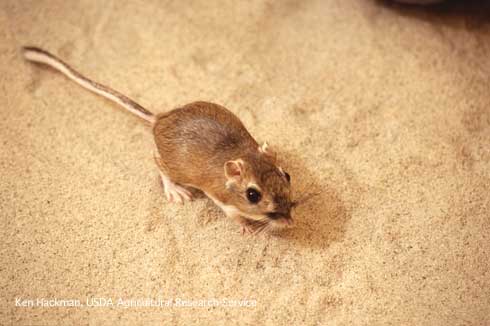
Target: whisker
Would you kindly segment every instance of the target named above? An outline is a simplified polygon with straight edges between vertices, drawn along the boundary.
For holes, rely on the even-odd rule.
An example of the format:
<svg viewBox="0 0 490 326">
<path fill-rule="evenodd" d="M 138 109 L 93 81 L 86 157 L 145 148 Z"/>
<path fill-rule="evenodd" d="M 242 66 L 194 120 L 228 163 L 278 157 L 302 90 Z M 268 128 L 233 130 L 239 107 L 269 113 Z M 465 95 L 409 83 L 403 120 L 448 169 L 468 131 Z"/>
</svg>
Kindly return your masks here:
<svg viewBox="0 0 490 326">
<path fill-rule="evenodd" d="M 265 228 L 264 231 L 265 232 L 269 232 L 272 228 L 272 224 L 270 223 L 268 223 Z"/>
<path fill-rule="evenodd" d="M 257 231 L 256 235 L 257 233 L 257 235 L 259 234 L 264 233 L 265 229 L 266 231 L 267 224 L 263 226 Z"/>
<path fill-rule="evenodd" d="M 265 224 L 263 228 L 261 229 L 261 233 L 269 232 L 268 231 L 269 229 L 271 224 L 270 223 L 266 223 L 268 224 Z"/>
<path fill-rule="evenodd" d="M 268 222 L 267 219 L 262 219 L 258 220 L 250 220 L 249 224 L 253 226 L 259 226 L 263 224 Z"/>
<path fill-rule="evenodd" d="M 254 234 L 259 234 L 263 232 L 270 224 L 269 221 L 265 220 L 263 220 L 261 224 L 260 222 L 260 225 L 255 229 Z"/>
</svg>

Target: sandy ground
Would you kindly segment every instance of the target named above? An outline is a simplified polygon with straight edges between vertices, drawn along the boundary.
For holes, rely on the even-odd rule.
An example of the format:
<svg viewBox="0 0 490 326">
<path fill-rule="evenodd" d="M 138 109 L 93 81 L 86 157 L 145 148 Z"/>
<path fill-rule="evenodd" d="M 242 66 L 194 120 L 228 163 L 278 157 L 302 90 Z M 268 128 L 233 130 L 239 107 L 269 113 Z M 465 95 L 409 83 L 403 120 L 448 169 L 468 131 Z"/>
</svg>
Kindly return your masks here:
<svg viewBox="0 0 490 326">
<path fill-rule="evenodd" d="M 0 325 L 151 325 L 174 324 L 325 325 L 490 325 L 490 78 L 490 30 L 488 8 L 458 12 L 452 4 L 437 10 L 410 10 L 369 0 L 243 1 L 148 1 L 131 4 L 119 1 L 0 1 L 0 122 L 1 210 Z M 149 128 L 111 103 L 83 90 L 55 72 L 25 63 L 19 55 L 20 45 L 39 45 L 62 57 L 88 75 L 125 93 L 157 113 L 198 99 L 222 103 L 238 115 L 258 140 L 267 140 L 278 150 L 282 164 L 291 174 L 296 196 L 319 191 L 319 195 L 295 210 L 296 228 L 275 235 L 241 236 L 238 227 L 205 198 L 180 206 L 165 202 L 152 156 L 153 145 Z M 87 298 L 121 299 L 249 300 L 250 307 L 209 306 L 205 307 L 16 307 L 15 298 L 36 302 L 37 298 L 81 300 L 84 305 Z"/>
</svg>

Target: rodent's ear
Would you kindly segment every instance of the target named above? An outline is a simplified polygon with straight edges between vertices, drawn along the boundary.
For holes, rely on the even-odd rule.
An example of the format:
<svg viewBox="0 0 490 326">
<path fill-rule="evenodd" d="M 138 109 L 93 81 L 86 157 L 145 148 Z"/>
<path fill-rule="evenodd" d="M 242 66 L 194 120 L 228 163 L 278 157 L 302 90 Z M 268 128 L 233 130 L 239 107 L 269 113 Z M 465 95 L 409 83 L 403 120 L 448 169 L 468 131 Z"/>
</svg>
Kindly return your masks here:
<svg viewBox="0 0 490 326">
<path fill-rule="evenodd" d="M 239 182 L 243 179 L 244 169 L 244 164 L 243 160 L 239 159 L 235 160 L 231 160 L 226 162 L 224 166 L 224 170 L 226 178 L 230 181 L 234 181 Z"/>
<path fill-rule="evenodd" d="M 274 162 L 276 162 L 276 158 L 277 158 L 276 154 L 271 148 L 268 144 L 269 143 L 265 142 L 258 148 L 259 152 L 260 152 L 270 157 L 273 161 Z"/>
</svg>

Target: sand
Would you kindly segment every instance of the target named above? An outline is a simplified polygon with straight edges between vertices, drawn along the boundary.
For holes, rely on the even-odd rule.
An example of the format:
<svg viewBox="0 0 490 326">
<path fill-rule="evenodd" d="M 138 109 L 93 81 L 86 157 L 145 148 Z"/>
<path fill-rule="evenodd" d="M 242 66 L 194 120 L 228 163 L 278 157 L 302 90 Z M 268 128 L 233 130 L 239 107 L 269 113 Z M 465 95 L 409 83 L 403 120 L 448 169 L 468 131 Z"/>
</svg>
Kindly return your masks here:
<svg viewBox="0 0 490 326">
<path fill-rule="evenodd" d="M 2 1 L 0 5 L 0 108 L 1 220 L 0 325 L 231 325 L 490 325 L 490 77 L 490 31 L 488 5 L 461 11 L 455 3 L 432 9 L 412 9 L 369 0 L 245 1 L 144 1 Z M 282 166 L 291 174 L 295 196 L 320 193 L 295 211 L 296 228 L 279 233 L 246 236 L 205 197 L 183 205 L 169 204 L 164 198 L 152 156 L 153 146 L 150 130 L 140 120 L 49 70 L 23 62 L 18 49 L 27 44 L 47 48 L 96 80 L 109 84 L 157 113 L 192 101 L 205 100 L 220 103 L 236 113 L 259 141 L 267 141 L 277 150 Z M 170 307 L 124 307 L 118 300 L 156 299 L 173 300 Z M 79 300 L 85 307 L 37 307 L 38 299 Z M 88 307 L 86 298 L 103 306 Z"/>
</svg>

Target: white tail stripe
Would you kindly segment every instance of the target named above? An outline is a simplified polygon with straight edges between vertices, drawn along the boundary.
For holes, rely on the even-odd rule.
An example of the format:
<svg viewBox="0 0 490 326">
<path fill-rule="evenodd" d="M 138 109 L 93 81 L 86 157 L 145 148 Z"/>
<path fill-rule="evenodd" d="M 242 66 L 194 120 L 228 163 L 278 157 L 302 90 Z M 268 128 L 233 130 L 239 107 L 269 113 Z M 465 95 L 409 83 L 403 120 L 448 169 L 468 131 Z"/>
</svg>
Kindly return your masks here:
<svg viewBox="0 0 490 326">
<path fill-rule="evenodd" d="M 114 102 L 120 105 L 129 111 L 152 124 L 154 122 L 154 118 L 153 114 L 134 101 L 114 90 L 108 87 L 88 79 L 76 71 L 68 65 L 59 59 L 47 52 L 37 48 L 27 47 L 23 49 L 24 51 L 24 56 L 27 60 L 45 64 L 57 70 L 81 86 Z"/>
</svg>

